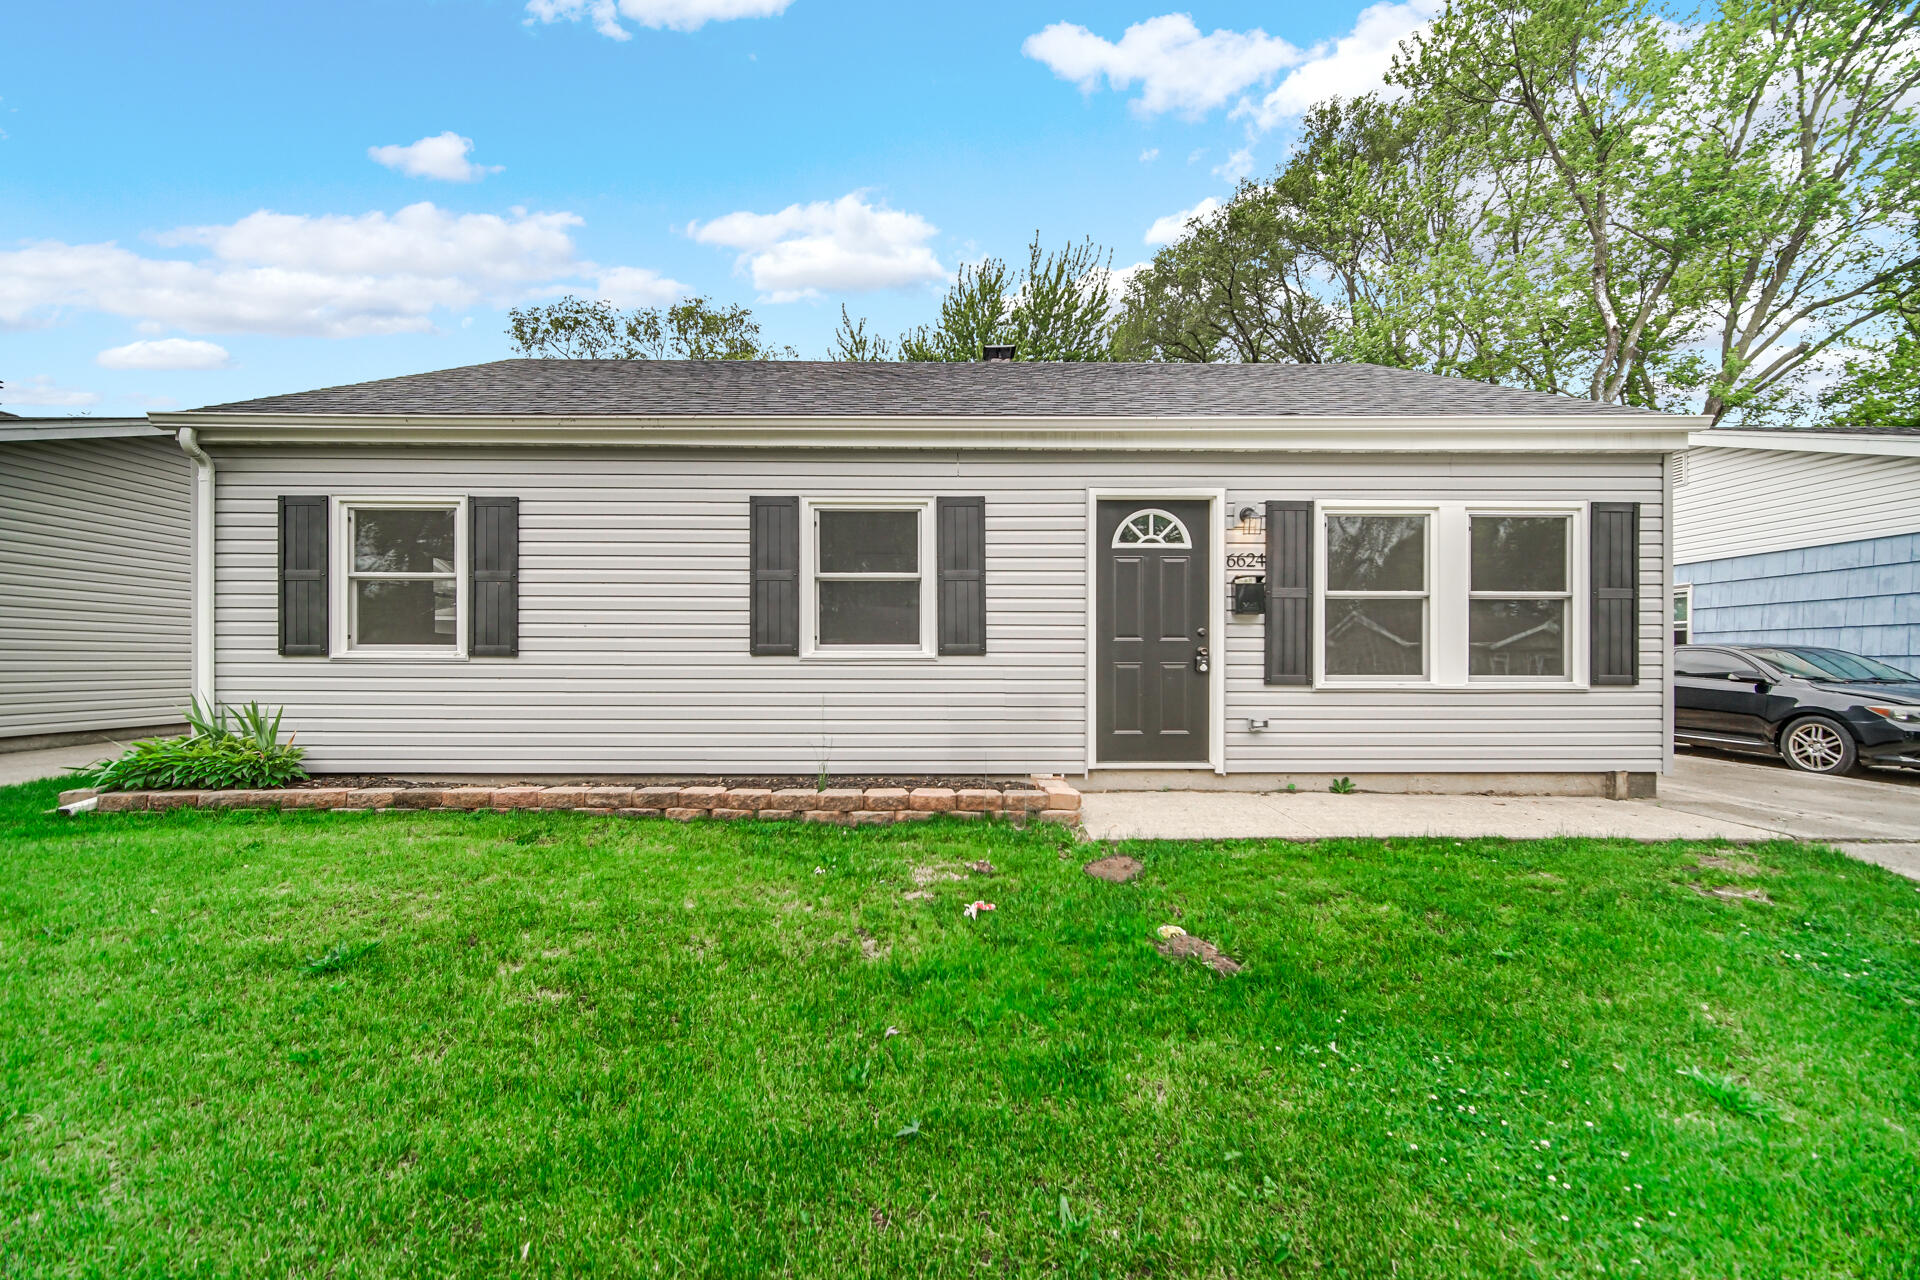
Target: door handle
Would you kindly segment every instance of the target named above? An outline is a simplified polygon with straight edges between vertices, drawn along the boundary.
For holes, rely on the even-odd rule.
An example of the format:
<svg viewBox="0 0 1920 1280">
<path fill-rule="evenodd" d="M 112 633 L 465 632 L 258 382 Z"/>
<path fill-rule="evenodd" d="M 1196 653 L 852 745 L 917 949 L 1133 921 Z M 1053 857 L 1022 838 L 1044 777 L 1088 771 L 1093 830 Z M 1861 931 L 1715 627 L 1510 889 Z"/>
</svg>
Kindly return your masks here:
<svg viewBox="0 0 1920 1280">
<path fill-rule="evenodd" d="M 1203 646 L 1196 649 L 1193 660 L 1194 669 L 1197 674 L 1207 674 L 1209 670 L 1209 650 Z"/>
</svg>

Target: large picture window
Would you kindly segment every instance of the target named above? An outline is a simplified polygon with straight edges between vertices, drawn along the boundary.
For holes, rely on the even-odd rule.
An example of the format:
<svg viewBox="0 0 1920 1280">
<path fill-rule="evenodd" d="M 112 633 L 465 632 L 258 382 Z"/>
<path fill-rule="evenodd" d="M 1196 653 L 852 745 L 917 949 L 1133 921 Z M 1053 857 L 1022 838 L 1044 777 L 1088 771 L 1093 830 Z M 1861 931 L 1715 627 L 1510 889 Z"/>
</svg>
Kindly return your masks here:
<svg viewBox="0 0 1920 1280">
<path fill-rule="evenodd" d="M 459 503 L 343 502 L 342 535 L 345 569 L 345 622 L 347 651 L 405 651 L 452 654 L 461 650 L 463 544 Z"/>
<path fill-rule="evenodd" d="M 1470 520 L 1470 595 L 1468 609 L 1468 673 L 1470 678 L 1566 678 L 1568 672 L 1571 606 L 1571 519 L 1557 515 L 1474 514 Z"/>
<path fill-rule="evenodd" d="M 878 649 L 904 655 L 930 652 L 930 575 L 927 566 L 929 503 L 851 505 L 816 503 L 811 504 L 811 649 L 822 652 Z"/>
<path fill-rule="evenodd" d="M 1324 621 L 1324 673 L 1329 677 L 1423 677 L 1428 665 L 1429 596 L 1428 571 L 1429 516 L 1422 514 L 1353 514 L 1327 516 Z"/>
</svg>

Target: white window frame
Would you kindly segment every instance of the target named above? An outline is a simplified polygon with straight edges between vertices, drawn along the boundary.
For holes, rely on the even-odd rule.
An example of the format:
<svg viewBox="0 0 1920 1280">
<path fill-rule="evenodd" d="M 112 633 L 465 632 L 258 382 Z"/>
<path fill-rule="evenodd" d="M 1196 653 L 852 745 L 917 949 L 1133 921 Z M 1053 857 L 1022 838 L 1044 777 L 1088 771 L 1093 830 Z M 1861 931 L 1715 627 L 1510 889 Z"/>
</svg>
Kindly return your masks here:
<svg viewBox="0 0 1920 1280">
<path fill-rule="evenodd" d="M 933 499 L 929 497 L 801 497 L 800 597 L 802 642 L 801 655 L 804 659 L 835 661 L 931 661 L 937 657 L 937 563 L 934 544 L 936 534 Z M 818 548 L 819 526 L 817 515 L 823 511 L 912 511 L 918 514 L 918 578 L 920 585 L 920 637 L 918 645 L 820 645 L 818 637 Z M 910 574 L 826 574 L 830 580 L 909 580 Z"/>
<path fill-rule="evenodd" d="M 1546 685 L 1562 687 L 1575 683 L 1576 661 L 1584 662 L 1583 638 L 1585 630 L 1579 604 L 1579 585 L 1585 550 L 1582 538 L 1584 508 L 1521 505 L 1511 506 L 1467 506 L 1466 513 L 1465 573 L 1467 578 L 1469 604 L 1476 600 L 1563 600 L 1567 601 L 1563 676 L 1518 675 L 1466 675 L 1471 683 L 1531 686 Z M 1471 521 L 1476 518 L 1499 518 L 1503 517 L 1560 518 L 1567 522 L 1565 590 L 1557 592 L 1476 591 L 1471 589 Z M 1470 666 L 1470 649 L 1466 657 Z"/>
<path fill-rule="evenodd" d="M 1319 503 L 1315 518 L 1316 564 L 1315 568 L 1314 675 L 1316 686 L 1339 688 L 1366 687 L 1424 687 L 1434 683 L 1439 589 L 1439 567 L 1437 549 L 1440 542 L 1439 506 L 1429 504 L 1329 503 Z M 1326 670 L 1327 601 L 1343 599 L 1417 599 L 1423 601 L 1422 674 L 1417 676 L 1330 675 Z M 1328 589 L 1330 545 L 1326 524 L 1334 516 L 1424 517 L 1425 521 L 1423 583 L 1422 591 L 1335 591 Z"/>
<path fill-rule="evenodd" d="M 1313 688 L 1321 689 L 1429 690 L 1446 689 L 1511 692 L 1517 689 L 1588 689 L 1589 683 L 1588 505 L 1584 502 L 1427 501 L 1400 503 L 1336 499 L 1316 501 L 1314 514 L 1315 562 L 1314 585 Z M 1329 676 L 1325 669 L 1325 643 L 1328 542 L 1325 523 L 1330 515 L 1428 516 L 1426 674 L 1422 677 Z M 1569 623 L 1568 668 L 1566 677 L 1469 676 L 1469 602 L 1471 598 L 1471 520 L 1473 516 L 1565 516 L 1569 521 Z M 1414 593 L 1334 592 L 1334 599 L 1406 596 Z M 1509 598 L 1503 593 L 1486 593 L 1486 598 Z"/>
<path fill-rule="evenodd" d="M 1673 636 L 1673 642 L 1675 646 L 1693 643 L 1692 637 L 1694 616 L 1692 604 L 1692 583 L 1674 583 L 1672 591 L 1672 605 L 1677 606 L 1683 602 L 1686 606 L 1686 619 L 1683 625 L 1674 615 L 1675 610 L 1670 606 L 1668 622 L 1668 633 Z M 1674 633 L 1685 631 L 1685 639 Z"/>
<path fill-rule="evenodd" d="M 411 661 L 436 662 L 461 661 L 467 658 L 469 596 L 467 503 L 465 495 L 376 495 L 335 497 L 330 504 L 330 623 L 332 656 L 352 660 Z M 424 580 L 443 578 L 443 574 L 390 575 L 353 573 L 352 512 L 367 509 L 445 510 L 452 513 L 454 525 L 455 638 L 452 646 L 422 645 L 361 645 L 352 642 L 353 581 L 365 578 L 402 578 Z"/>
</svg>

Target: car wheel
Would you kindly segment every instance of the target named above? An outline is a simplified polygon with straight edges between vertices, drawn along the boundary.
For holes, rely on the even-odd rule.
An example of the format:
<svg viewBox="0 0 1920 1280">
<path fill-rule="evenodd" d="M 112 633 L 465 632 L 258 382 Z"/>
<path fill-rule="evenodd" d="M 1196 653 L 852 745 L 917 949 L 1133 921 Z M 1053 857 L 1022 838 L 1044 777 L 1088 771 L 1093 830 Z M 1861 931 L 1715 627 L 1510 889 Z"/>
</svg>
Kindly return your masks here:
<svg viewBox="0 0 1920 1280">
<path fill-rule="evenodd" d="M 1779 741 L 1780 754 L 1790 767 L 1802 771 L 1825 774 L 1844 774 L 1853 770 L 1857 762 L 1857 748 L 1850 732 L 1842 725 L 1825 717 L 1809 716 L 1793 721 L 1782 731 Z"/>
</svg>

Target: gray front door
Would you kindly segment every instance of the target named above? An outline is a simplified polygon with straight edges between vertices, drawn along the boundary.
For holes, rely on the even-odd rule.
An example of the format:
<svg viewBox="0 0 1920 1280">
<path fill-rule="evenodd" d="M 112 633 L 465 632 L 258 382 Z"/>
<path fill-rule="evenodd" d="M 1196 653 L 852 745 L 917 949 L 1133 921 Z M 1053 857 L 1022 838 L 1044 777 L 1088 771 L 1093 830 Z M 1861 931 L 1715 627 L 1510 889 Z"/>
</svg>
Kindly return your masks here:
<svg viewBox="0 0 1920 1280">
<path fill-rule="evenodd" d="M 1204 501 L 1101 501 L 1097 508 L 1096 754 L 1098 763 L 1208 764 L 1210 750 L 1209 645 L 1209 504 Z"/>
</svg>

